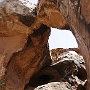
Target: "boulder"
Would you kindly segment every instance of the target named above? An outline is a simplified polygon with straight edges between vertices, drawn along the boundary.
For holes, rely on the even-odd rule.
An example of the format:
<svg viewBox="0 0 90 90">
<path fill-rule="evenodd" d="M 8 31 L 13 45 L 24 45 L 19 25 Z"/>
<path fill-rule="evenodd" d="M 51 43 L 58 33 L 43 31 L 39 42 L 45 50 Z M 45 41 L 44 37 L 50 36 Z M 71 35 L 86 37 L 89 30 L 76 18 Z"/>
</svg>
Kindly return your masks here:
<svg viewBox="0 0 90 90">
<path fill-rule="evenodd" d="M 33 90 L 71 90 L 70 85 L 66 82 L 51 82 L 53 83 L 44 84 L 46 85 L 39 86 Z"/>
</svg>

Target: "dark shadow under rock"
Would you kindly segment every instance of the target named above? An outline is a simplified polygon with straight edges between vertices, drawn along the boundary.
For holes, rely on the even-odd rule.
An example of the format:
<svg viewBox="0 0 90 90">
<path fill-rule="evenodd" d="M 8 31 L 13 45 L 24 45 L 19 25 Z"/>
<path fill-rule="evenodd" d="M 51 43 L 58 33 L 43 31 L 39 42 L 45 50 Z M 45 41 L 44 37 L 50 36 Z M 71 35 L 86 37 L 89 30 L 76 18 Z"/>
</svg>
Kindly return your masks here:
<svg viewBox="0 0 90 90">
<path fill-rule="evenodd" d="M 60 76 L 58 72 L 56 71 L 58 70 L 56 70 L 51 67 L 48 66 L 44 68 L 37 73 L 34 74 L 31 78 L 29 82 L 26 87 L 30 86 L 35 87 L 45 84 L 49 83 L 50 82 L 59 81 L 60 80 Z"/>
</svg>

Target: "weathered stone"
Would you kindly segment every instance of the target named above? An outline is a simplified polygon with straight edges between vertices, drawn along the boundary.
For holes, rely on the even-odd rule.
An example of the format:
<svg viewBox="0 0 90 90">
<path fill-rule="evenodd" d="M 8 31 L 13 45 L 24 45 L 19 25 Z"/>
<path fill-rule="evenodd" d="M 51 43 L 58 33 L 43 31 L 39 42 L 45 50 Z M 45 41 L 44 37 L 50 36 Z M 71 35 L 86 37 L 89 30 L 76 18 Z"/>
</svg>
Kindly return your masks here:
<svg viewBox="0 0 90 90">
<path fill-rule="evenodd" d="M 61 14 L 59 10 L 55 4 L 54 3 L 47 0 L 39 0 L 37 14 L 38 20 L 44 24 L 51 27 L 55 28 L 56 27 L 60 29 L 61 28 L 62 28 L 67 25 L 67 24 L 64 18 Z"/>
<path fill-rule="evenodd" d="M 86 90 L 86 88 L 80 84 L 77 89 L 78 90 Z"/>
<path fill-rule="evenodd" d="M 84 20 L 85 18 L 88 24 L 90 23 L 90 13 L 89 15 L 90 10 L 89 7 L 90 9 L 90 4 L 89 0 L 84 0 L 86 1 L 81 0 L 80 3 L 81 7 L 79 8 L 81 8 L 81 12 L 84 18 Z M 85 7 L 86 7 L 86 8 L 85 9 Z"/>
<path fill-rule="evenodd" d="M 8 37 L 0 37 L 0 47 L 1 45 L 0 54 L 0 70 L 1 74 L 0 72 L 0 78 L 4 77 L 2 76 L 5 75 L 6 68 L 5 68 L 7 65 L 10 59 L 10 58 L 14 52 L 18 52 L 18 51 L 22 50 L 27 40 L 27 35 L 25 34 L 19 34 L 19 35 Z"/>
<path fill-rule="evenodd" d="M 34 87 L 38 87 L 38 86 L 46 84 L 51 82 L 55 82 L 60 80 L 60 75 L 57 70 L 49 66 L 47 66 L 45 67 L 33 75 L 30 80 L 27 86 L 26 87 L 30 86 Z"/>
<path fill-rule="evenodd" d="M 75 51 L 71 51 L 74 50 L 78 51 L 79 50 L 74 48 L 70 49 L 66 49 L 58 48 L 56 49 L 51 50 L 52 59 L 54 59 L 53 62 L 53 64 L 51 65 L 49 65 L 58 71 L 60 75 L 60 79 L 58 80 L 63 81 L 67 81 L 70 85 L 71 83 L 71 87 L 76 90 L 77 86 L 79 89 L 79 86 L 77 85 L 81 84 L 84 88 L 84 84 L 81 83 L 85 83 L 85 82 L 87 79 L 87 71 L 86 73 L 85 63 L 83 58 L 79 53 L 78 55 Z M 54 58 L 55 57 L 57 58 Z"/>
<path fill-rule="evenodd" d="M 57 6 L 58 9 L 64 17 L 64 18 L 70 27 L 70 29 L 75 36 L 76 40 L 77 40 L 80 51 L 80 52 L 83 56 L 85 60 L 87 70 L 88 74 L 87 77 L 88 75 L 88 90 L 90 90 L 90 72 L 89 74 L 90 70 L 90 62 L 89 64 L 90 56 L 90 38 L 89 40 L 90 36 L 90 29 L 89 31 L 90 27 L 89 22 L 90 20 L 89 19 L 90 17 L 88 13 L 89 13 L 89 8 L 90 4 L 89 0 L 84 1 L 82 0 L 57 0 L 55 1 L 51 0 L 47 0 L 48 3 L 52 3 Z M 41 3 L 42 5 L 42 2 L 45 3 L 47 2 L 44 0 L 39 0 L 39 4 Z M 88 8 L 85 8 L 86 7 Z M 53 28 L 53 25 L 52 26 Z"/>
<path fill-rule="evenodd" d="M 52 85 L 52 82 L 63 82 L 65 85 L 65 82 L 68 82 L 70 85 L 72 89 L 73 90 L 75 90 L 83 87 L 84 89 L 85 87 L 84 85 L 87 79 L 87 74 L 85 66 L 85 61 L 84 63 L 83 57 L 73 51 L 72 50 L 74 50 L 75 49 L 77 52 L 79 50 L 74 48 L 74 49 L 71 50 L 72 49 L 61 49 L 57 48 L 59 49 L 52 50 L 55 55 L 56 52 L 57 56 L 57 59 L 56 57 L 55 63 L 51 64 L 50 66 L 46 66 L 32 76 L 28 84 L 27 84 L 25 89 L 27 89 L 29 87 L 34 87 L 34 88 L 41 85 L 47 84 L 51 82 Z M 82 85 L 82 87 L 79 86 Z M 42 85 L 41 87 L 43 88 Z M 45 89 L 47 89 L 46 87 Z M 66 51 L 67 50 L 69 51 Z M 52 57 L 53 59 L 53 56 Z"/>
<path fill-rule="evenodd" d="M 49 83 L 45 85 L 39 86 L 33 90 L 71 90 L 71 89 L 70 85 L 66 82 L 51 82 L 53 83 Z"/>
<path fill-rule="evenodd" d="M 89 74 L 90 70 L 90 65 L 89 61 L 90 57 L 90 51 L 89 53 L 90 49 L 89 46 L 90 48 L 90 43 L 89 36 L 90 38 L 90 33 L 89 28 L 90 30 L 90 25 L 86 22 L 90 21 L 86 19 L 89 17 L 89 16 L 86 18 L 86 13 L 88 13 L 86 10 L 85 12 L 83 8 L 81 11 L 81 7 L 80 1 L 82 4 L 81 0 L 79 1 L 80 0 L 76 0 L 76 3 L 72 2 L 70 1 L 72 0 L 67 0 L 67 2 L 64 0 L 62 0 L 62 4 L 61 2 L 57 2 L 61 5 L 57 7 L 60 9 L 60 10 L 62 14 L 66 19 L 69 24 L 69 27 L 70 25 L 72 31 L 75 36 L 78 43 L 78 44 L 80 51 L 82 54 L 85 60 L 87 70 L 88 74 L 87 77 L 88 75 L 88 86 L 87 90 L 90 90 L 90 72 Z M 88 4 L 90 3 L 88 0 Z M 85 7 L 85 6 L 81 6 L 83 7 Z M 84 19 L 83 17 L 84 14 Z M 87 6 L 89 5 L 85 5 Z M 83 16 L 82 14 L 83 12 Z"/>
<path fill-rule="evenodd" d="M 88 80 L 87 87 L 88 85 L 87 90 L 90 90 L 90 61 L 89 63 L 90 57 L 90 29 L 90 21 L 89 8 L 90 4 L 89 0 L 83 1 L 85 0 L 39 0 L 37 7 L 29 2 L 30 1 L 24 0 L 1 0 L 0 3 L 0 73 L 0 79 L 4 78 L 5 73 L 6 74 L 6 90 L 23 90 L 25 86 L 29 81 L 32 75 L 43 67 L 50 64 L 51 62 L 48 46 L 48 38 L 50 33 L 50 29 L 49 27 L 59 28 L 59 29 L 63 28 L 67 28 L 69 24 L 69 28 L 75 36 L 76 39 L 78 43 L 79 49 L 79 53 L 82 54 L 85 60 L 87 72 Z M 82 80 L 86 80 L 86 73 L 84 76 L 85 78 L 82 78 Z M 84 68 L 79 71 L 84 72 Z M 7 69 L 7 73 L 4 72 L 6 72 L 6 67 Z"/>
<path fill-rule="evenodd" d="M 30 3 L 29 1 L 25 0 L 15 0 L 7 2 L 6 0 L 2 0 L 1 2 L 0 0 L 0 79 L 5 79 L 6 77 L 6 90 L 23 90 L 29 79 L 32 75 L 34 73 L 40 69 L 42 67 L 51 63 L 51 61 L 49 53 L 48 43 L 48 39 L 50 32 L 50 28 L 44 25 L 43 25 L 36 20 L 36 6 Z M 6 68 L 7 66 L 7 70 Z M 45 60 L 46 59 L 48 60 Z"/>
<path fill-rule="evenodd" d="M 51 63 L 50 58 L 49 51 L 47 43 L 50 30 L 47 26 L 43 25 L 41 27 L 32 34 L 29 37 L 27 43 L 22 51 L 15 53 L 12 57 L 10 62 L 7 67 L 6 80 L 6 89 L 9 90 L 13 90 L 11 89 L 18 90 L 23 90 L 25 86 L 29 81 L 29 79 L 33 74 L 33 73 L 37 72 L 40 68 L 47 65 Z M 37 40 L 37 42 L 34 42 L 34 40 Z"/>
</svg>

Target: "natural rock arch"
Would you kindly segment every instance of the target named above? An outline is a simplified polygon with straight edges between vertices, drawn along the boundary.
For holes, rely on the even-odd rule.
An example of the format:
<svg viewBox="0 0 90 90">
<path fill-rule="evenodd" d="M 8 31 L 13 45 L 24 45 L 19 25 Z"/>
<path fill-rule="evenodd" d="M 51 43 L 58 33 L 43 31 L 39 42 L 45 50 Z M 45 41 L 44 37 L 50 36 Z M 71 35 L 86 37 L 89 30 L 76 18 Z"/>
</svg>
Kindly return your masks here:
<svg viewBox="0 0 90 90">
<path fill-rule="evenodd" d="M 51 26 L 55 28 L 60 28 L 60 26 L 61 25 L 64 25 L 63 24 L 67 26 L 67 23 L 66 25 L 65 20 L 67 20 L 66 21 L 68 24 L 70 28 L 70 29 L 74 35 L 78 43 L 79 48 L 80 52 L 83 56 L 85 60 L 86 64 L 86 66 L 88 74 L 88 86 L 87 90 L 90 90 L 90 65 L 89 61 L 90 57 L 90 33 L 89 28 L 90 30 L 90 16 L 88 15 L 89 11 L 89 9 L 90 8 L 84 9 L 85 6 L 89 6 L 88 7 L 90 6 L 90 4 L 89 0 L 84 1 L 82 0 L 77 1 L 79 0 L 72 1 L 74 0 L 43 0 L 45 1 L 39 0 L 39 6 L 42 7 L 44 6 L 43 10 L 39 8 L 39 12 L 38 14 L 39 16 L 40 12 L 44 10 L 45 11 L 44 14 L 46 13 L 49 17 L 50 20 L 50 17 L 54 17 L 55 18 L 51 19 L 54 24 L 50 25 L 48 26 Z M 58 19 L 59 21 L 61 16 L 57 14 L 59 13 L 56 13 L 58 12 L 62 14 L 63 17 L 64 15 L 64 19 L 66 19 L 64 20 L 61 20 L 62 23 L 61 24 L 59 23 Z M 55 6 L 57 9 L 57 12 L 55 11 L 54 13 L 54 11 L 55 7 L 54 9 Z M 54 23 L 54 19 L 55 21 L 55 22 L 57 21 L 60 25 L 57 25 L 59 24 Z M 47 26 L 48 24 L 44 22 Z M 53 9 L 50 8 L 52 8 L 53 6 Z M 55 17 L 56 14 L 56 19 Z M 48 7 L 48 11 L 47 9 Z"/>
<path fill-rule="evenodd" d="M 13 42 L 12 36 L 22 35 L 19 37 L 21 38 L 19 42 L 24 41 L 24 43 L 19 45 L 21 46 L 19 48 L 18 46 L 14 52 L 7 53 L 9 52 L 7 51 L 13 50 L 11 49 L 9 50 L 6 46 L 7 46 L 10 48 L 9 46 L 12 44 L 11 42 L 6 39 L 4 40 L 5 42 L 3 46 L 6 45 L 3 49 L 1 52 L 1 55 L 0 60 L 2 60 L 0 63 L 5 67 L 3 68 L 7 68 L 7 72 L 2 74 L 1 72 L 0 77 L 1 78 L 3 78 L 3 75 L 6 75 L 6 90 L 13 90 L 11 89 L 18 90 L 23 90 L 25 86 L 29 81 L 30 77 L 41 68 L 45 66 L 46 65 L 51 63 L 51 61 L 49 53 L 48 44 L 47 45 L 49 35 L 50 35 L 50 27 L 59 28 L 57 29 L 65 28 L 69 25 L 70 29 L 75 36 L 78 43 L 79 49 L 79 51 L 83 56 L 85 60 L 88 74 L 88 86 L 87 90 L 90 90 L 90 60 L 89 62 L 90 56 L 90 30 L 89 32 L 90 26 L 90 15 L 89 17 L 90 8 L 89 10 L 90 2 L 89 0 L 43 0 L 39 0 L 39 2 L 36 10 L 36 7 L 28 2 L 29 1 L 24 2 L 23 0 L 21 1 L 17 0 L 13 0 L 8 3 L 5 1 L 7 0 L 2 0 L 0 3 L 0 38 L 4 37 L 6 38 L 10 38 L 11 36 L 11 41 Z M 29 3 L 29 7 L 28 7 L 26 3 Z M 16 47 L 17 45 L 17 39 L 15 45 Z M 3 70 L 2 66 L 1 68 L 0 66 L 0 70 Z M 86 6 L 88 6 L 87 8 L 83 8 Z M 7 6 L 8 4 L 8 9 L 7 11 Z M 23 37 L 24 35 L 24 39 Z"/>
<path fill-rule="evenodd" d="M 51 50 L 57 48 L 78 48 L 78 45 L 76 40 L 74 36 L 70 30 L 63 29 L 61 30 L 55 28 L 51 28 L 51 33 L 49 37 L 48 44 L 49 42 L 49 49 Z"/>
</svg>

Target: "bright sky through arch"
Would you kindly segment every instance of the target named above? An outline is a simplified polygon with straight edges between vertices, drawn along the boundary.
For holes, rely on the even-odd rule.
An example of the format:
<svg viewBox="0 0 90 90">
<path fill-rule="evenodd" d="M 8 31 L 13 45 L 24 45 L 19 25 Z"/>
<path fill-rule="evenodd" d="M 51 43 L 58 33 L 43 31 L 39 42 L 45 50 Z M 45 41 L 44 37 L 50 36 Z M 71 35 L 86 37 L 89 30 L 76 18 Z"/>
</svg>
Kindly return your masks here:
<svg viewBox="0 0 90 90">
<path fill-rule="evenodd" d="M 49 42 L 49 46 L 50 50 L 56 48 L 77 48 L 78 46 L 78 45 L 74 36 L 71 31 L 67 30 L 58 30 L 54 28 L 51 28 L 51 34 L 48 41 Z"/>
<path fill-rule="evenodd" d="M 36 4 L 37 4 L 38 0 L 29 0 L 31 3 Z"/>
</svg>

